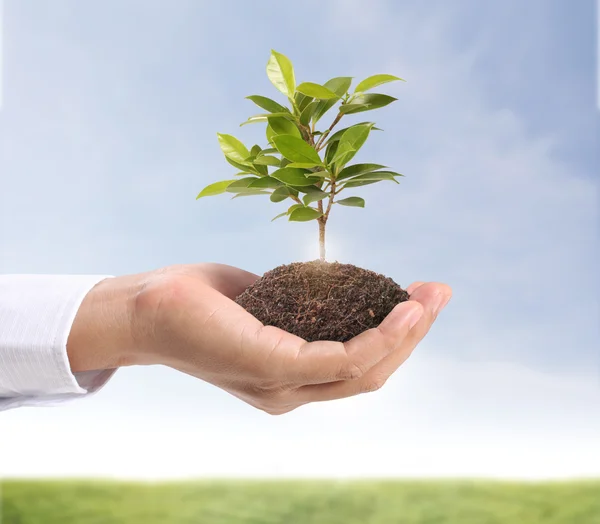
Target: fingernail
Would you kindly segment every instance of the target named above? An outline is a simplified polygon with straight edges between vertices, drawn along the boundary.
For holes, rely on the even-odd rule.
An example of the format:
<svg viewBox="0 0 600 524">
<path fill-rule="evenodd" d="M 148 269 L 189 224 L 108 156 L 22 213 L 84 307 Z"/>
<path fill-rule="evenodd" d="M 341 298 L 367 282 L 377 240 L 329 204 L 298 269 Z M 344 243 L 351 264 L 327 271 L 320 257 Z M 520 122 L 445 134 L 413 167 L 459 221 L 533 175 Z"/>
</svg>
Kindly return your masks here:
<svg viewBox="0 0 600 524">
<path fill-rule="evenodd" d="M 408 323 L 409 329 L 412 329 L 419 321 L 422 317 L 424 312 L 422 308 L 414 308 L 408 315 Z"/>
<path fill-rule="evenodd" d="M 433 310 L 434 314 L 438 314 L 446 305 L 449 301 L 450 297 L 442 293 L 439 293 L 436 297 L 434 304 L 435 304 Z"/>
</svg>

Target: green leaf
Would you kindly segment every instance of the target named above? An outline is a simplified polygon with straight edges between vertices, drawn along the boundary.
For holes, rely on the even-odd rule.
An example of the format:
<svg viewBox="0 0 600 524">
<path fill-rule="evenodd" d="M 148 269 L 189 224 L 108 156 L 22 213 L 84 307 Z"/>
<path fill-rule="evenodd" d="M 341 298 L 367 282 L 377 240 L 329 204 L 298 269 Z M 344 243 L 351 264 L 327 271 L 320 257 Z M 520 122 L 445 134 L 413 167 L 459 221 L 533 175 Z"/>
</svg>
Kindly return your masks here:
<svg viewBox="0 0 600 524">
<path fill-rule="evenodd" d="M 347 93 L 352 81 L 352 77 L 336 77 L 327 81 L 323 86 L 336 94 L 336 99 L 325 100 L 321 101 L 313 116 L 313 120 L 316 124 L 329 109 L 335 105 L 336 101 Z"/>
<path fill-rule="evenodd" d="M 288 215 L 288 211 L 284 211 L 286 212 L 281 213 L 274 217 L 271 221 L 272 222 L 280 218 Z"/>
<path fill-rule="evenodd" d="M 269 127 L 272 129 L 273 135 L 289 135 L 294 136 L 300 138 L 301 136 L 300 131 L 294 123 L 285 118 L 281 117 L 268 117 Z"/>
<path fill-rule="evenodd" d="M 255 180 L 250 183 L 248 187 L 254 189 L 276 189 L 283 186 L 283 182 L 274 178 L 270 176 L 266 176 Z"/>
<path fill-rule="evenodd" d="M 217 133 L 218 138 L 221 149 L 227 158 L 229 158 L 233 161 L 243 163 L 250 155 L 250 153 L 243 143 L 236 138 L 230 135 Z"/>
<path fill-rule="evenodd" d="M 322 162 L 316 150 L 300 138 L 287 135 L 281 135 L 273 137 L 273 142 L 275 146 L 282 155 L 293 162 L 308 163 L 312 163 L 319 166 Z"/>
<path fill-rule="evenodd" d="M 389 180 L 399 184 L 399 183 L 395 178 L 395 176 L 402 176 L 392 172 L 388 172 L 380 171 L 379 172 L 369 173 L 351 178 L 346 182 L 342 183 L 343 188 L 357 187 L 374 183 L 385 180 Z"/>
<path fill-rule="evenodd" d="M 272 113 L 289 113 L 289 109 L 275 101 L 269 98 L 263 96 L 257 95 L 252 95 L 252 96 L 245 97 L 250 100 L 263 109 Z"/>
<path fill-rule="evenodd" d="M 381 173 L 385 174 L 389 174 L 395 177 L 404 177 L 404 175 L 393 171 L 386 170 L 384 171 L 378 171 L 371 174 L 376 175 Z"/>
<path fill-rule="evenodd" d="M 293 163 L 289 163 L 286 167 L 296 168 L 303 169 L 310 169 L 315 167 L 321 165 L 321 162 L 318 163 L 320 164 L 316 164 L 312 162 L 308 163 L 292 162 Z"/>
<path fill-rule="evenodd" d="M 259 164 L 254 164 L 254 166 L 256 169 L 256 173 L 260 176 L 267 176 L 268 174 L 268 166 Z"/>
<path fill-rule="evenodd" d="M 260 146 L 256 144 L 256 145 L 253 146 L 250 151 L 252 157 L 257 157 L 255 156 L 259 155 L 262 150 Z M 254 160 L 253 161 L 254 163 Z"/>
<path fill-rule="evenodd" d="M 255 163 L 256 157 L 254 156 L 249 156 L 246 162 L 247 163 L 252 166 L 252 172 L 251 174 L 262 176 L 264 176 L 268 175 L 268 167 L 265 165 L 257 164 Z"/>
<path fill-rule="evenodd" d="M 228 157 L 225 157 L 226 161 L 230 164 L 237 169 L 238 169 L 243 172 L 250 172 L 255 173 L 256 171 L 255 167 L 250 164 L 249 162 L 245 162 L 241 163 L 235 161 Z"/>
<path fill-rule="evenodd" d="M 346 206 L 359 207 L 364 208 L 365 206 L 365 201 L 363 198 L 357 197 L 350 197 L 343 199 L 335 202 L 335 203 Z"/>
<path fill-rule="evenodd" d="M 226 180 L 214 183 L 207 186 L 200 192 L 196 198 L 196 200 L 203 197 L 209 196 L 213 196 L 221 194 L 225 192 L 228 186 L 232 183 L 238 180 Z"/>
<path fill-rule="evenodd" d="M 291 196 L 291 191 L 288 187 L 284 186 L 276 189 L 275 190 L 271 195 L 270 200 L 275 203 L 283 201 Z"/>
<path fill-rule="evenodd" d="M 254 164 L 271 166 L 275 166 L 279 167 L 281 162 L 279 158 L 272 156 L 264 155 L 266 156 L 260 156 L 255 159 Z"/>
<path fill-rule="evenodd" d="M 392 171 L 374 171 L 376 172 L 371 172 L 352 177 L 346 182 L 341 182 L 347 186 L 348 183 L 358 181 L 370 181 L 391 180 L 398 183 L 395 177 L 404 175 L 396 173 Z"/>
<path fill-rule="evenodd" d="M 301 113 L 313 100 L 313 98 L 311 97 L 298 92 L 296 92 L 294 96 L 294 99 L 299 110 Z"/>
<path fill-rule="evenodd" d="M 292 62 L 284 55 L 273 50 L 272 49 L 270 58 L 267 65 L 267 75 L 270 80 L 277 89 L 289 98 L 293 97 L 296 89 L 295 84 L 295 77 Z"/>
<path fill-rule="evenodd" d="M 289 220 L 292 221 L 303 222 L 312 220 L 317 219 L 323 215 L 323 213 L 314 208 L 308 207 L 302 207 L 296 209 L 290 213 Z"/>
<path fill-rule="evenodd" d="M 326 150 L 325 158 L 325 162 L 329 165 L 332 165 L 332 161 L 334 157 L 336 154 L 339 144 L 339 140 L 338 140 L 331 143 L 328 143 Z"/>
<path fill-rule="evenodd" d="M 241 127 L 248 124 L 257 123 L 261 123 L 269 121 L 269 118 L 274 117 L 279 117 L 288 119 L 293 119 L 293 115 L 290 113 L 266 113 L 268 114 L 263 114 L 251 116 L 247 121 L 243 122 L 240 126 Z"/>
<path fill-rule="evenodd" d="M 377 74 L 369 77 L 359 83 L 355 88 L 355 92 L 363 92 L 371 89 L 382 84 L 395 81 L 405 81 L 398 77 L 392 75 L 384 74 Z"/>
<path fill-rule="evenodd" d="M 260 152 L 259 156 L 265 155 L 269 155 L 274 153 L 278 153 L 278 151 L 274 148 L 266 148 L 268 149 L 264 149 Z"/>
<path fill-rule="evenodd" d="M 375 127 L 373 122 L 360 122 L 362 123 L 355 124 L 346 128 L 344 128 L 339 130 L 328 138 L 327 141 L 328 144 L 336 141 L 340 140 L 343 134 L 351 128 L 354 127 L 364 125 L 370 125 L 372 130 L 379 129 Z"/>
<path fill-rule="evenodd" d="M 294 204 L 288 208 L 287 212 L 288 216 L 290 214 L 297 209 L 302 209 L 306 207 L 302 204 Z"/>
<path fill-rule="evenodd" d="M 241 192 L 235 195 L 232 199 L 242 197 L 248 196 L 265 195 L 270 195 L 271 193 L 267 191 L 255 190 L 251 190 L 247 191 Z"/>
<path fill-rule="evenodd" d="M 286 211 L 278 215 L 271 220 L 273 221 L 284 216 L 287 216 L 291 214 L 294 210 L 299 209 L 305 208 L 306 207 L 302 204 L 295 204 L 291 206 L 286 210 Z"/>
<path fill-rule="evenodd" d="M 308 193 L 304 195 L 302 199 L 305 205 L 308 205 L 314 202 L 317 202 L 325 198 L 329 197 L 329 193 L 326 192 L 316 187 L 313 191 L 312 188 Z"/>
<path fill-rule="evenodd" d="M 317 178 L 313 178 L 310 185 L 300 186 L 288 185 L 287 187 L 294 191 L 299 195 L 299 193 L 308 193 L 312 191 L 312 190 L 316 188 L 315 184 L 322 182 L 323 181 Z"/>
<path fill-rule="evenodd" d="M 350 181 L 342 186 L 344 188 L 359 187 L 379 182 L 379 180 L 368 180 L 366 181 L 358 181 L 354 182 Z"/>
<path fill-rule="evenodd" d="M 364 111 L 370 110 L 371 106 L 367 104 L 357 104 L 353 103 L 351 104 L 342 104 L 339 110 L 341 114 L 352 114 Z"/>
<path fill-rule="evenodd" d="M 362 125 L 354 126 L 350 128 L 344 133 L 339 141 L 339 145 L 335 156 L 331 162 L 339 166 L 343 165 L 352 159 L 368 138 L 372 126 L 369 124 L 364 124 Z"/>
<path fill-rule="evenodd" d="M 236 193 L 246 191 L 248 187 L 252 182 L 260 179 L 256 177 L 247 177 L 236 180 L 227 186 L 226 192 Z"/>
<path fill-rule="evenodd" d="M 315 177 L 307 177 L 303 169 L 285 167 L 275 171 L 270 175 L 274 178 L 286 184 L 299 187 L 313 185 L 319 181 L 319 178 Z"/>
<path fill-rule="evenodd" d="M 267 120 L 266 116 L 260 115 L 256 115 L 250 117 L 244 122 L 240 124 L 240 127 L 244 126 L 249 124 L 266 122 Z"/>
<path fill-rule="evenodd" d="M 365 111 L 377 109 L 388 105 L 397 100 L 397 98 L 383 94 L 362 94 L 352 99 L 352 103 L 343 105 L 341 106 L 340 111 L 344 114 L 353 114 Z"/>
<path fill-rule="evenodd" d="M 324 170 L 322 171 L 314 172 L 310 172 L 309 174 L 311 177 L 328 178 L 330 177 L 330 173 Z"/>
<path fill-rule="evenodd" d="M 383 107 L 397 100 L 398 99 L 394 97 L 386 94 L 370 93 L 366 94 L 361 94 L 353 98 L 352 103 L 363 104 L 368 104 L 376 108 Z"/>
<path fill-rule="evenodd" d="M 260 116 L 264 116 L 268 119 L 277 117 L 279 118 L 283 118 L 285 119 L 293 122 L 295 119 L 294 115 L 289 112 L 280 112 L 278 113 L 267 113 Z"/>
<path fill-rule="evenodd" d="M 340 98 L 345 95 L 348 91 L 350 87 L 352 81 L 352 77 L 336 77 L 327 81 L 324 86 L 332 91 Z"/>
<path fill-rule="evenodd" d="M 309 96 L 313 98 L 322 100 L 333 99 L 337 99 L 338 97 L 336 93 L 327 88 L 316 83 L 309 82 L 305 82 L 297 86 L 296 90 L 304 95 Z"/>
<path fill-rule="evenodd" d="M 347 167 L 340 171 L 336 179 L 338 181 L 348 178 L 366 173 L 368 173 L 387 167 L 382 165 L 376 164 L 362 163 L 364 164 L 357 164 Z"/>
<path fill-rule="evenodd" d="M 318 101 L 313 101 L 305 107 L 301 114 L 300 119 L 300 123 L 306 126 L 308 126 L 312 117 L 320 102 Z"/>
</svg>

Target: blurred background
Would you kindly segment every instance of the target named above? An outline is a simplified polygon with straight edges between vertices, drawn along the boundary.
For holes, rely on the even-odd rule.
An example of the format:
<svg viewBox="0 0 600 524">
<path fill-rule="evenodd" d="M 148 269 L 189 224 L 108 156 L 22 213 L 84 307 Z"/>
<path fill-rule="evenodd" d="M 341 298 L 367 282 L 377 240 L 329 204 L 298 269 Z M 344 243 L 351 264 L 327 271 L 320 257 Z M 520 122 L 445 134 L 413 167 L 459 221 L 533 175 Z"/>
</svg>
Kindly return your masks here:
<svg viewBox="0 0 600 524">
<path fill-rule="evenodd" d="M 166 507 L 178 507 L 180 522 L 354 522 L 389 522 L 418 504 L 413 522 L 481 522 L 501 511 L 488 500 L 507 503 L 514 523 L 525 514 L 511 506 L 519 497 L 534 522 L 593 523 L 600 516 L 600 483 L 574 480 L 600 478 L 600 416 L 598 188 L 599 159 L 597 6 L 592 1 L 540 0 L 494 2 L 456 1 L 329 0 L 294 2 L 107 0 L 102 2 L 5 0 L 1 17 L 0 202 L 0 272 L 123 275 L 177 263 L 222 262 L 260 274 L 280 264 L 318 258 L 316 223 L 269 222 L 282 206 L 249 199 L 194 199 L 203 186 L 234 174 L 217 145 L 216 132 L 232 133 L 248 144 L 264 142 L 264 126 L 238 126 L 257 110 L 244 96 L 259 94 L 279 99 L 264 70 L 272 48 L 292 59 L 298 80 L 322 83 L 332 77 L 391 73 L 407 80 L 381 89 L 400 100 L 367 116 L 385 131 L 373 135 L 356 160 L 376 161 L 404 174 L 400 187 L 377 184 L 363 188 L 366 209 L 339 208 L 328 224 L 329 258 L 382 272 L 404 286 L 415 280 L 448 282 L 454 289 L 453 299 L 423 343 L 380 392 L 331 403 L 307 406 L 282 417 L 271 417 L 206 384 L 166 368 L 121 369 L 96 396 L 59 407 L 13 410 L 0 415 L 0 475 L 4 481 L 4 522 L 87 522 L 69 501 L 108 497 L 114 504 L 86 505 L 89 522 L 134 522 L 140 511 L 176 520 Z M 66 478 L 148 482 L 205 479 L 182 489 L 118 488 L 118 501 L 108 484 L 32 483 L 32 479 Z M 227 509 L 196 520 L 204 500 L 221 500 Z M 289 500 L 282 514 L 267 516 L 272 499 Z M 369 484 L 370 478 L 421 479 L 405 483 Z M 244 497 L 263 502 L 247 514 L 239 511 Z M 260 489 L 239 479 L 272 479 Z M 34 500 L 42 520 L 27 520 Z M 560 500 L 575 504 L 581 513 L 567 513 Z M 327 479 L 285 484 L 280 479 Z M 132 512 L 123 520 L 119 500 Z M 92 520 L 110 507 L 111 517 Z M 443 502 L 460 505 L 442 512 Z M 373 507 L 388 511 L 380 518 Z"/>
</svg>

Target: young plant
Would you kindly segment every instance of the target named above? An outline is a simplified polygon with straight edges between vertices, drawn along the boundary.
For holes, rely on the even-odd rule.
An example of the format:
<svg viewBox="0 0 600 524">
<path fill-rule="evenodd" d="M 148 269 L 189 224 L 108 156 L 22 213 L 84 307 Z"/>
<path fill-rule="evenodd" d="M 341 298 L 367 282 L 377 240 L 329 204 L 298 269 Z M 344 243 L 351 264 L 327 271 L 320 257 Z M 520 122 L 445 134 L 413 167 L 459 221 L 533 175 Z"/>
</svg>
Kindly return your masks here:
<svg viewBox="0 0 600 524">
<path fill-rule="evenodd" d="M 286 98 L 289 104 L 285 105 L 259 94 L 246 97 L 266 112 L 252 116 L 242 124 L 266 123 L 266 140 L 268 144 L 265 148 L 255 145 L 249 149 L 238 139 L 228 134 L 218 134 L 219 143 L 227 162 L 238 170 L 234 178 L 210 184 L 199 193 L 197 199 L 231 192 L 234 198 L 246 196 L 268 196 L 272 203 L 289 201 L 294 203 L 272 220 L 287 216 L 289 221 L 303 222 L 315 220 L 319 227 L 319 249 L 321 261 L 325 261 L 326 251 L 325 245 L 326 227 L 334 204 L 364 208 L 366 200 L 353 194 L 357 188 L 382 181 L 398 182 L 396 178 L 402 175 L 375 163 L 349 164 L 374 130 L 378 130 L 373 122 L 361 122 L 333 132 L 341 121 L 349 116 L 387 106 L 397 99 L 391 96 L 370 91 L 377 86 L 402 79 L 385 73 L 371 76 L 362 81 L 350 92 L 352 77 L 334 77 L 322 85 L 311 82 L 296 83 L 293 65 L 287 57 L 273 50 L 267 65 L 267 77 Z M 335 107 L 331 123 L 322 130 L 317 129 L 317 124 Z"/>
</svg>

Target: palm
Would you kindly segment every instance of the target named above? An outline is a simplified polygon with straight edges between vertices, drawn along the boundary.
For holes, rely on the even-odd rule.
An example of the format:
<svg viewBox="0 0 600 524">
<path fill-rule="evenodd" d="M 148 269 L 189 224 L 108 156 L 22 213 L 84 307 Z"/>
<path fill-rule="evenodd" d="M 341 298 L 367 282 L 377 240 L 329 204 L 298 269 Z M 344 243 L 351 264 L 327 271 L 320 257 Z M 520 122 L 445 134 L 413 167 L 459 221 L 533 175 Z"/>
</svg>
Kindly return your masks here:
<svg viewBox="0 0 600 524">
<path fill-rule="evenodd" d="M 276 400 L 277 411 L 285 412 L 307 402 L 337 398 L 356 394 L 356 390 L 369 391 L 376 389 L 400 366 L 427 332 L 435 318 L 432 305 L 440 294 L 450 296 L 450 289 L 443 285 L 415 283 L 408 288 L 412 300 L 398 305 L 379 327 L 366 331 L 346 343 L 323 341 L 308 343 L 301 338 L 274 327 L 264 325 L 235 302 L 235 298 L 259 277 L 241 269 L 219 264 L 171 266 L 166 272 L 172 278 L 156 299 L 157 304 L 155 321 L 159 343 L 172 347 L 170 366 L 211 383 L 258 407 L 273 413 L 275 408 L 264 407 L 263 399 Z M 408 313 L 415 310 L 426 311 L 419 323 L 411 330 L 406 320 Z"/>
</svg>

